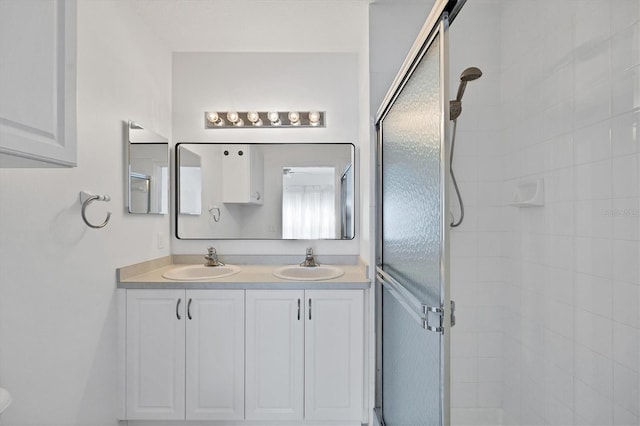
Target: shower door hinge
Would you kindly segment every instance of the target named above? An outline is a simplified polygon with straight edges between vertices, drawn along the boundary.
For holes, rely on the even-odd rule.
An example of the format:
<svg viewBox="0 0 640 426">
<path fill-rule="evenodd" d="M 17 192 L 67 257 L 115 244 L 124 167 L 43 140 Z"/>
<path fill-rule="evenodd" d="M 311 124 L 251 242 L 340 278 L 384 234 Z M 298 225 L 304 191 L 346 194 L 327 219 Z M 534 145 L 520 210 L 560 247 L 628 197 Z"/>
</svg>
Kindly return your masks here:
<svg viewBox="0 0 640 426">
<path fill-rule="evenodd" d="M 444 309 L 441 307 L 434 307 L 423 305 L 423 314 L 424 312 L 423 326 L 426 330 L 440 333 L 444 333 L 444 326 L 443 322 L 444 314 Z M 438 325 L 432 325 L 430 321 L 430 317 L 433 317 L 436 316 Z"/>
<path fill-rule="evenodd" d="M 423 320 L 423 327 L 427 330 L 437 332 L 443 334 L 445 329 L 444 324 L 444 311 L 443 307 L 434 307 L 423 305 L 423 311 L 424 315 Z M 450 325 L 454 326 L 456 321 L 455 314 L 455 301 L 451 300 L 450 303 Z M 430 317 L 433 318 L 434 316 L 438 318 L 435 319 L 438 325 L 432 325 L 432 322 L 430 321 Z"/>
</svg>

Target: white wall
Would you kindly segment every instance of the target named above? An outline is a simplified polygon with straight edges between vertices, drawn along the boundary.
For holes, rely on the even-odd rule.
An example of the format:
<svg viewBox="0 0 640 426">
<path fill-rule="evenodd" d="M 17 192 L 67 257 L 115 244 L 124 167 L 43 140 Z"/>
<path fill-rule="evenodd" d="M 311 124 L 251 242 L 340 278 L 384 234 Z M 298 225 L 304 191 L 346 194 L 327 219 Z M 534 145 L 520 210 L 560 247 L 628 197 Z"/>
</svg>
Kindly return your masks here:
<svg viewBox="0 0 640 426">
<path fill-rule="evenodd" d="M 354 143 L 356 147 L 356 168 L 360 168 L 363 161 L 359 156 L 360 139 L 359 118 L 360 101 L 358 90 L 359 84 L 358 53 L 174 53 L 173 58 L 173 133 L 175 142 L 209 142 L 262 143 L 313 142 Z M 326 111 L 326 128 L 314 128 L 204 129 L 204 111 L 253 110 L 263 111 L 314 110 Z M 317 254 L 360 254 L 360 229 L 359 227 L 353 241 L 279 241 L 217 240 L 213 243 L 221 255 L 230 254 L 303 254 L 306 246 L 313 245 Z M 172 246 L 173 253 L 202 253 L 211 242 L 173 239 Z M 356 212 L 361 211 L 356 201 Z"/>
<path fill-rule="evenodd" d="M 78 1 L 78 127 L 79 167 L 71 169 L 0 169 L 0 384 L 12 393 L 14 402 L 2 417 L 2 425 L 115 425 L 116 391 L 116 361 L 115 268 L 168 254 L 170 248 L 157 249 L 156 234 L 162 233 L 168 241 L 169 216 L 134 216 L 125 213 L 124 121 L 132 119 L 167 137 L 171 137 L 170 116 L 171 57 L 168 50 L 152 36 L 147 28 L 132 18 L 127 1 Z M 107 210 L 113 212 L 110 223 L 102 230 L 89 229 L 81 220 L 78 194 L 82 189 L 111 195 L 111 203 L 93 203 L 88 212 L 95 221 L 102 220 Z"/>
</svg>

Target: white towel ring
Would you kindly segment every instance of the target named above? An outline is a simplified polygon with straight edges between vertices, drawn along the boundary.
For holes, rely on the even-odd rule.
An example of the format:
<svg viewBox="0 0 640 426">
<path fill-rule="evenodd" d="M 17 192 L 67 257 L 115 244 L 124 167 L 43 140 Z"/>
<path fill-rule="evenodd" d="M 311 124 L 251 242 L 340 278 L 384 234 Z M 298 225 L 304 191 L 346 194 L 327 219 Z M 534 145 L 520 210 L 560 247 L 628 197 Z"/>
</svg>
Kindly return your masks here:
<svg viewBox="0 0 640 426">
<path fill-rule="evenodd" d="M 109 202 L 111 199 L 109 195 L 95 195 L 81 190 L 80 195 L 80 201 L 82 204 L 81 214 L 82 218 L 86 225 L 93 229 L 97 229 L 105 227 L 109 221 L 112 213 L 108 211 L 104 222 L 98 225 L 95 225 L 88 221 L 86 214 L 86 209 L 89 205 L 95 201 L 100 201 Z"/>
</svg>

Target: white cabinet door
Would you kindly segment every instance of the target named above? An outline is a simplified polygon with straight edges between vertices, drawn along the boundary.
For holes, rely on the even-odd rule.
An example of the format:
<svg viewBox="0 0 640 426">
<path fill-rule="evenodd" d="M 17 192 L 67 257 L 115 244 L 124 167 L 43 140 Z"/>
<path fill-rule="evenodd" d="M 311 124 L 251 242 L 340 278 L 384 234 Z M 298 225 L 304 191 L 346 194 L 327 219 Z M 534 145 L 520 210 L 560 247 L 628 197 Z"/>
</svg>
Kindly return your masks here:
<svg viewBox="0 0 640 426">
<path fill-rule="evenodd" d="M 306 297 L 305 334 L 305 420 L 331 420 L 358 421 L 362 418 L 363 400 L 364 320 L 363 315 L 363 292 L 359 290 L 308 290 L 304 293 Z"/>
<path fill-rule="evenodd" d="M 76 166 L 76 0 L 44 0 L 36 1 L 14 0 L 1 0 L 0 8 L 0 167 L 29 167 Z"/>
<path fill-rule="evenodd" d="M 222 159 L 222 182 L 223 202 L 228 203 L 240 203 L 263 204 L 264 172 L 264 159 L 261 151 L 255 147 L 244 144 L 222 145 L 223 152 Z"/>
<path fill-rule="evenodd" d="M 246 299 L 246 415 L 246 420 L 301 420 L 303 416 L 304 374 L 304 307 L 304 290 L 246 290 Z"/>
<path fill-rule="evenodd" d="M 244 420 L 244 290 L 186 290 L 187 306 L 186 349 L 186 420 Z"/>
<path fill-rule="evenodd" d="M 185 299 L 185 290 L 127 290 L 126 359 L 126 383 L 127 419 L 135 420 L 174 419 L 184 419 L 185 371 Z"/>
</svg>

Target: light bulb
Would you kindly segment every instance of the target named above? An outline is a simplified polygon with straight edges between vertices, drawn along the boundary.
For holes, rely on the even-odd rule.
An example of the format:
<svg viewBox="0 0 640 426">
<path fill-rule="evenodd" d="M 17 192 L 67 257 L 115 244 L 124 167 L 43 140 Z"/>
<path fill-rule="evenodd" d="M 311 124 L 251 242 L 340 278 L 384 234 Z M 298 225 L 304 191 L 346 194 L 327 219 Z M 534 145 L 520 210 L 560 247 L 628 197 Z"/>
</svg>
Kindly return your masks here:
<svg viewBox="0 0 640 426">
<path fill-rule="evenodd" d="M 238 113 L 234 111 L 231 111 L 227 113 L 227 118 L 231 123 L 235 123 L 238 121 L 239 117 Z"/>
<path fill-rule="evenodd" d="M 294 125 L 298 125 L 300 124 L 299 119 L 299 113 L 294 111 L 288 113 L 288 118 L 291 124 Z"/>
<path fill-rule="evenodd" d="M 208 121 L 216 126 L 223 126 L 225 121 L 221 118 L 220 118 L 218 113 L 216 112 L 207 112 L 206 117 Z"/>
<path fill-rule="evenodd" d="M 309 119 L 310 125 L 315 126 L 319 125 L 320 120 L 321 116 L 319 112 L 317 111 L 313 111 L 309 112 Z"/>
<path fill-rule="evenodd" d="M 262 120 L 260 119 L 259 114 L 258 112 L 247 112 L 247 116 L 248 120 L 252 123 L 253 126 L 262 126 L 263 124 Z"/>
<path fill-rule="evenodd" d="M 258 112 L 256 112 L 250 111 L 252 112 L 247 112 L 247 118 L 250 122 L 255 124 L 258 120 L 260 120 Z"/>
<path fill-rule="evenodd" d="M 281 124 L 281 123 L 278 112 L 269 112 L 267 116 L 272 125 L 277 126 Z"/>
</svg>

